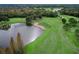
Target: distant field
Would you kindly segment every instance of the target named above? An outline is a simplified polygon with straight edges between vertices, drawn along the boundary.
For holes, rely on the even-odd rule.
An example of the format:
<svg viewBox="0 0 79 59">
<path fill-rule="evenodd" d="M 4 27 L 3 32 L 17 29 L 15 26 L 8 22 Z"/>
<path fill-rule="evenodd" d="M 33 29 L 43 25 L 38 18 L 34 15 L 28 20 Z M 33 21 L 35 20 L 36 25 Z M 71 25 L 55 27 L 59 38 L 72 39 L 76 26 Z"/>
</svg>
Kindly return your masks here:
<svg viewBox="0 0 79 59">
<path fill-rule="evenodd" d="M 38 38 L 37 39 L 37 40 L 33 42 L 32 43 L 25 46 L 24 49 L 25 53 L 79 53 L 78 50 L 78 46 L 76 45 L 79 45 L 79 44 L 76 40 L 76 38 L 74 32 L 65 32 L 62 27 L 63 25 L 60 18 L 53 18 L 44 17 L 44 18 L 40 20 L 42 21 L 37 21 L 47 29 L 43 32 L 43 34 Z M 69 18 L 73 16 L 68 16 L 64 15 L 63 17 L 67 18 L 68 19 Z"/>
</svg>

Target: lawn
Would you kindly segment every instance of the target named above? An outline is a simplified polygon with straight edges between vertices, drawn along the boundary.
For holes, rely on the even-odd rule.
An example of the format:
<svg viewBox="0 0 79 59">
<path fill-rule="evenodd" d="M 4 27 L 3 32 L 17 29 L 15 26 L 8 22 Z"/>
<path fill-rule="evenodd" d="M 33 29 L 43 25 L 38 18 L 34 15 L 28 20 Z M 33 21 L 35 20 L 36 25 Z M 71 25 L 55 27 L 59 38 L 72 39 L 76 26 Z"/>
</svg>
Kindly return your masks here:
<svg viewBox="0 0 79 59">
<path fill-rule="evenodd" d="M 9 24 L 10 22 L 10 24 L 19 23 L 25 23 L 25 18 L 10 18 Z"/>
<path fill-rule="evenodd" d="M 25 54 L 26 53 L 31 53 L 29 54 L 36 53 L 42 53 L 40 54 L 48 53 L 79 53 L 78 51 L 79 51 L 78 49 L 79 45 L 79 44 L 76 40 L 76 39 L 75 35 L 73 31 L 69 32 L 65 32 L 63 28 L 62 27 L 63 25 L 60 18 L 58 17 L 54 18 L 44 17 L 40 20 L 36 22 L 40 22 L 38 23 L 46 28 L 40 37 L 39 36 L 36 40 L 29 44 L 24 47 Z M 25 18 L 10 18 L 9 24 L 10 22 L 10 24 L 17 23 L 25 23 Z M 67 19 L 71 18 L 72 16 L 63 15 L 63 17 L 65 17 Z M 74 18 L 76 18 L 75 16 Z"/>
<path fill-rule="evenodd" d="M 43 34 L 39 37 L 33 42 L 25 46 L 24 49 L 25 53 L 32 53 L 30 54 L 35 53 L 39 53 L 43 54 L 48 53 L 70 53 L 68 54 L 73 53 L 79 53 L 78 50 L 79 52 L 78 48 L 77 44 L 78 46 L 77 42 L 78 43 L 76 40 L 76 38 L 74 32 L 65 32 L 63 28 L 62 27 L 63 25 L 60 18 L 56 17 L 58 18 L 53 18 L 43 17 L 45 18 L 41 19 L 42 20 L 37 22 L 41 23 L 39 24 L 45 27 L 47 29 L 42 33 Z M 68 16 L 64 15 L 64 17 L 68 18 L 72 16 Z"/>
</svg>

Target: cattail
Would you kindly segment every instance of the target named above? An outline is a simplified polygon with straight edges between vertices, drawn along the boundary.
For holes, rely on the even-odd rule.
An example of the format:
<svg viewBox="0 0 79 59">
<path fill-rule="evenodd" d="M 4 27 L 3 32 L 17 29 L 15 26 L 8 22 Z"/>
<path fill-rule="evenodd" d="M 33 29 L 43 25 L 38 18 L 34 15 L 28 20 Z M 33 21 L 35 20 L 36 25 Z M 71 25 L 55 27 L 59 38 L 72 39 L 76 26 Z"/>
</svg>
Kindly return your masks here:
<svg viewBox="0 0 79 59">
<path fill-rule="evenodd" d="M 18 50 L 19 52 L 17 53 L 23 53 L 23 47 L 21 46 L 23 46 L 20 34 L 19 32 L 17 35 L 16 41 L 17 39 L 17 44 Z"/>
<path fill-rule="evenodd" d="M 10 49 L 11 53 L 15 53 L 15 43 L 12 37 L 11 38 L 10 45 Z"/>
</svg>

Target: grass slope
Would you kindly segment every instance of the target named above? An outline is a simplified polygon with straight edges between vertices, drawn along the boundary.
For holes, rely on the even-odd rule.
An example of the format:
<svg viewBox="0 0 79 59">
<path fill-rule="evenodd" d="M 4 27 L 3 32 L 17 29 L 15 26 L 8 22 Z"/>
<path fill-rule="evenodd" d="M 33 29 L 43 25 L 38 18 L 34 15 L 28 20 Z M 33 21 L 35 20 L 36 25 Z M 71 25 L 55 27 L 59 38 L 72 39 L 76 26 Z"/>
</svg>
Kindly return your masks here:
<svg viewBox="0 0 79 59">
<path fill-rule="evenodd" d="M 42 53 L 40 54 L 45 53 L 78 53 L 76 44 L 74 43 L 76 43 L 76 39 L 74 33 L 72 32 L 65 32 L 62 27 L 63 25 L 60 18 L 50 18 L 44 17 L 41 21 L 37 21 L 42 25 L 43 25 L 46 29 L 41 36 L 36 39 L 38 40 L 36 40 L 30 44 L 25 46 L 24 49 L 25 53 Z M 67 18 L 67 17 L 70 18 L 68 16 L 64 16 Z"/>
<path fill-rule="evenodd" d="M 25 18 L 10 18 L 9 24 L 10 22 L 10 24 L 19 23 L 25 23 Z"/>
</svg>

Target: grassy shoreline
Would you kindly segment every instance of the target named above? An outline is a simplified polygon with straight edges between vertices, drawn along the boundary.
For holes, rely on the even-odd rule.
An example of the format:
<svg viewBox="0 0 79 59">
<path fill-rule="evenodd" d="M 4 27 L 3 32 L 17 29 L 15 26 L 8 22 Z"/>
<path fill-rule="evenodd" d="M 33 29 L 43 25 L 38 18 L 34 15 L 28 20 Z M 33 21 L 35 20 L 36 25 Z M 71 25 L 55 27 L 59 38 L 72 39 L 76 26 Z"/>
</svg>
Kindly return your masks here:
<svg viewBox="0 0 79 59">
<path fill-rule="evenodd" d="M 45 27 L 45 29 L 42 35 L 39 37 L 33 42 L 25 46 L 24 49 L 25 53 L 31 53 L 29 54 L 35 53 L 39 54 L 40 52 L 41 54 L 48 53 L 46 54 L 51 53 L 70 53 L 68 54 L 73 53 L 79 53 L 77 49 L 78 49 L 78 46 L 76 45 L 77 41 L 76 43 L 76 38 L 74 34 L 74 32 L 65 32 L 62 27 L 63 25 L 60 18 L 58 17 L 54 18 L 50 17 L 52 18 L 48 17 L 44 17 L 40 20 L 35 21 L 37 22 L 41 25 Z M 19 22 L 23 23 L 26 21 L 24 19 L 26 18 L 13 18 L 9 21 L 12 23 L 16 23 Z M 69 16 L 63 15 L 63 17 L 65 17 L 67 19 L 71 18 L 73 16 Z"/>
<path fill-rule="evenodd" d="M 74 35 L 75 34 L 71 32 L 65 33 L 65 32 L 62 27 L 63 25 L 61 21 L 62 20 L 57 17 L 58 18 L 51 18 L 45 17 L 40 21 L 38 22 L 46 28 L 46 29 L 40 37 L 38 37 L 36 41 L 32 42 L 32 43 L 25 46 L 24 49 L 25 53 L 39 53 L 37 54 L 42 53 L 40 54 L 45 53 L 70 53 L 68 54 L 73 53 L 78 53 L 77 48 L 76 44 L 75 46 L 76 40 L 75 42 L 76 39 Z M 64 16 L 67 17 L 69 16 Z"/>
</svg>

